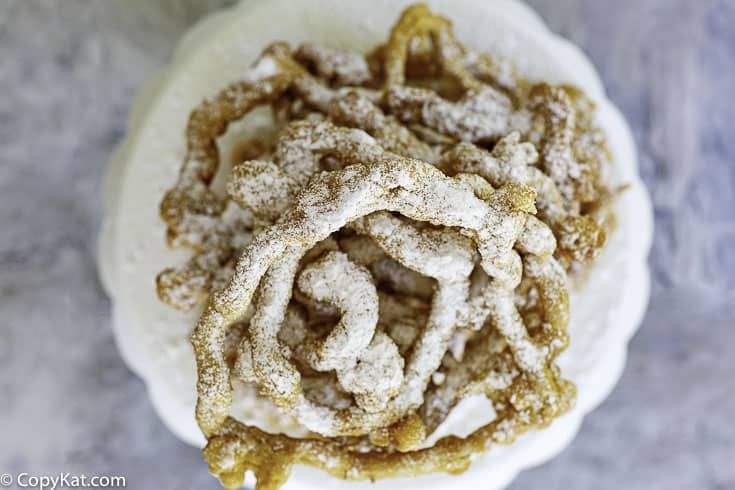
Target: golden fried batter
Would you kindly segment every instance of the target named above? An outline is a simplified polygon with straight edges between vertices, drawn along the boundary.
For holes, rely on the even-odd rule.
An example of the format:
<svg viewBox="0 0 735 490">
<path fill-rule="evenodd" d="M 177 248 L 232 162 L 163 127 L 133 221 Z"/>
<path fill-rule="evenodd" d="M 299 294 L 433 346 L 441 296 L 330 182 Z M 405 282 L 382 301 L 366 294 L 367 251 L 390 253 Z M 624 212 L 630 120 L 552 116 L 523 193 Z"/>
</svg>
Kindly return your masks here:
<svg viewBox="0 0 735 490">
<path fill-rule="evenodd" d="M 613 193 L 602 179 L 609 157 L 603 133 L 594 125 L 594 106 L 579 89 L 524 81 L 509 61 L 467 49 L 454 36 L 450 21 L 417 4 L 404 11 L 384 44 L 367 55 L 306 44 L 293 51 L 284 42 L 268 46 L 251 74 L 193 110 L 186 130 L 187 152 L 178 181 L 160 203 L 170 245 L 193 249 L 192 260 L 160 273 L 156 284 L 161 300 L 181 310 L 206 305 L 192 336 L 198 371 L 197 421 L 208 440 L 204 453 L 211 471 L 230 489 L 242 485 L 246 470 L 255 472 L 258 490 L 276 490 L 286 481 L 292 464 L 312 465 L 345 480 L 403 477 L 442 471 L 457 474 L 495 444 L 510 444 L 521 433 L 544 427 L 574 404 L 575 387 L 561 376 L 554 360 L 568 345 L 569 306 L 566 271 L 597 256 L 613 223 L 609 203 Z M 301 439 L 265 432 L 229 417 L 233 379 L 253 386 L 314 435 Z M 249 140 L 240 145 L 224 198 L 209 187 L 220 162 L 216 142 L 230 124 L 261 105 L 270 106 L 278 136 L 274 142 Z M 465 396 L 484 394 L 495 408 L 496 419 L 464 438 L 449 436 L 426 448 L 425 441 Z"/>
</svg>

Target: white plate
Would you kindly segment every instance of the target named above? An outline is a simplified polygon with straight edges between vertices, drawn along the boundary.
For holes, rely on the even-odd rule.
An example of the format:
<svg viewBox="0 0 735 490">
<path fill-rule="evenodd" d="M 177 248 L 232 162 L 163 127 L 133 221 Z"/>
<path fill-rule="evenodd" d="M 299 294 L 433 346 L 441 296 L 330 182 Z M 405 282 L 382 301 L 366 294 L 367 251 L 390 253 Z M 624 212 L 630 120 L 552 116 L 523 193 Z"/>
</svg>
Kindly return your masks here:
<svg viewBox="0 0 735 490">
<path fill-rule="evenodd" d="M 119 349 L 128 366 L 145 380 L 151 400 L 163 421 L 180 439 L 198 446 L 204 442 L 194 420 L 196 370 L 188 335 L 198 316 L 197 311 L 185 315 L 161 303 L 156 296 L 154 280 L 159 270 L 185 260 L 187 252 L 166 247 L 164 226 L 158 215 L 158 205 L 165 190 L 174 183 L 185 151 L 184 130 L 191 108 L 242 76 L 264 46 L 277 39 L 297 44 L 303 41 L 368 50 L 383 39 L 407 1 L 273 0 L 248 2 L 209 16 L 194 27 L 182 40 L 172 63 L 140 91 L 131 113 L 128 135 L 111 159 L 105 189 L 107 216 L 100 235 L 99 264 L 102 280 L 113 301 L 113 325 Z M 583 88 L 598 105 L 599 119 L 613 150 L 616 180 L 631 185 L 616 204 L 619 227 L 585 285 L 584 294 L 573 292 L 570 348 L 558 359 L 565 377 L 577 383 L 579 396 L 576 408 L 545 430 L 524 435 L 511 446 L 495 448 L 459 477 L 441 474 L 410 479 L 347 484 L 312 468 L 296 467 L 285 489 L 315 489 L 338 488 L 382 490 L 405 489 L 408 485 L 425 489 L 470 488 L 496 489 L 506 486 L 521 470 L 546 461 L 564 448 L 573 438 L 583 418 L 606 397 L 619 378 L 625 362 L 627 343 L 640 323 L 649 295 L 649 274 L 646 262 L 652 236 L 652 213 L 648 195 L 639 177 L 634 146 L 629 128 L 615 107 L 607 99 L 596 71 L 578 48 L 549 32 L 538 16 L 522 3 L 512 0 L 436 0 L 427 2 L 435 10 L 452 19 L 459 39 L 473 48 L 511 57 L 525 77 L 557 83 L 571 83 Z M 477 406 L 445 423 L 444 431 L 463 431 Z"/>
</svg>

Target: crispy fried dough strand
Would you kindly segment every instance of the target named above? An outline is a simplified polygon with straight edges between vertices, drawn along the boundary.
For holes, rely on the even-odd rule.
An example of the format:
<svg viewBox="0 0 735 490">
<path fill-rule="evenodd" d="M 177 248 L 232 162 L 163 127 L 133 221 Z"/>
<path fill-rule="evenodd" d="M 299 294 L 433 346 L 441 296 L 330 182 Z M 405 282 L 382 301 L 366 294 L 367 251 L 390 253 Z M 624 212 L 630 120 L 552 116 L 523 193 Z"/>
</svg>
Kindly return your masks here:
<svg viewBox="0 0 735 490">
<path fill-rule="evenodd" d="M 569 302 L 565 271 L 598 255 L 610 226 L 610 192 L 603 179 L 609 157 L 603 135 L 594 122 L 593 105 L 578 89 L 530 83 L 519 76 L 511 62 L 466 48 L 455 38 L 450 21 L 419 4 L 404 10 L 385 43 L 368 55 L 305 43 L 293 51 L 284 42 L 268 46 L 245 81 L 235 83 L 193 110 L 186 130 L 187 152 L 178 180 L 159 206 L 170 245 L 187 247 L 195 253 L 186 264 L 165 269 L 156 280 L 160 299 L 182 311 L 205 305 L 191 338 L 198 370 L 196 419 L 208 442 L 204 454 L 212 471 L 228 489 L 241 486 L 247 471 L 255 472 L 258 490 L 276 490 L 285 482 L 294 463 L 310 465 L 347 480 L 405 477 L 435 472 L 459 473 L 495 444 L 510 444 L 522 433 L 544 427 L 573 406 L 576 388 L 562 378 L 554 360 L 568 345 Z M 249 140 L 227 179 L 225 197 L 210 188 L 220 163 L 217 140 L 229 126 L 259 106 L 270 106 L 278 136 L 272 141 Z M 234 380 L 251 386 L 313 435 L 303 438 L 268 433 L 230 417 Z M 425 448 L 426 440 L 465 397 L 483 394 L 492 404 L 496 418 L 464 438 L 448 436 Z"/>
</svg>

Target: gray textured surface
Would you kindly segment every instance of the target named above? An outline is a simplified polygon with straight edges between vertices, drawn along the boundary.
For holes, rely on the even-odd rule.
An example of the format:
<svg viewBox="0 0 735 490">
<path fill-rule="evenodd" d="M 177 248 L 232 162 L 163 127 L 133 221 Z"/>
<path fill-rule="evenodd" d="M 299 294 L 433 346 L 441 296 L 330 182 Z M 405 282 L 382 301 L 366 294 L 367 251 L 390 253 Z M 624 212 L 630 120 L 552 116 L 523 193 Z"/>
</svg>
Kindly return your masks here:
<svg viewBox="0 0 735 490">
<path fill-rule="evenodd" d="M 61 471 L 127 475 L 129 488 L 219 488 L 206 473 L 198 451 L 177 441 L 156 418 L 141 383 L 125 368 L 115 349 L 109 324 L 109 304 L 95 275 L 95 235 L 101 218 L 100 183 L 108 155 L 123 133 L 127 107 L 136 88 L 166 61 L 180 34 L 209 8 L 227 1 L 163 0 L 62 1 L 0 0 L 0 435 L 0 471 L 44 473 Z M 572 446 L 550 463 L 521 475 L 512 488 L 585 489 L 735 489 L 735 259 L 735 3 L 731 0 L 531 0 L 553 28 L 581 45 L 599 68 L 613 101 L 622 109 L 632 125 L 640 151 L 642 172 L 655 200 L 656 236 L 651 262 L 654 279 L 652 300 L 643 327 L 631 344 L 628 366 L 615 392 L 586 422 Z"/>
</svg>

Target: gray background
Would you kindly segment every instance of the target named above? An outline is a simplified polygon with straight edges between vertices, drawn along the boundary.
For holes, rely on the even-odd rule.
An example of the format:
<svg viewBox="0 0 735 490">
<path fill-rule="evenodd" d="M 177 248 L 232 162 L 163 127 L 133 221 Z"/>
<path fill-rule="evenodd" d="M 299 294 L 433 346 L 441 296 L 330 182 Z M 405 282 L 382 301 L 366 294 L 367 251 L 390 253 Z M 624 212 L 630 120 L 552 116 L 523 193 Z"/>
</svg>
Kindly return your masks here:
<svg viewBox="0 0 735 490">
<path fill-rule="evenodd" d="M 111 334 L 109 304 L 95 273 L 95 238 L 101 217 L 100 186 L 106 159 L 123 134 L 127 109 L 136 88 L 166 62 L 178 37 L 205 12 L 228 1 L 165 0 L 161 1 L 0 0 L 0 472 L 50 473 L 60 471 L 126 475 L 129 488 L 220 488 L 205 470 L 199 451 L 176 440 L 155 416 L 141 382 L 126 369 L 116 351 Z M 522 474 L 513 489 L 734 489 L 735 477 L 735 169 L 735 3 L 731 0 L 535 0 L 531 2 L 553 28 L 582 46 L 600 70 L 612 100 L 623 110 L 634 130 L 640 153 L 641 171 L 655 201 L 656 237 L 650 261 L 654 278 L 652 300 L 642 329 L 631 343 L 629 361 L 622 380 L 610 398 L 588 418 L 573 445 L 554 461 Z"/>
</svg>

